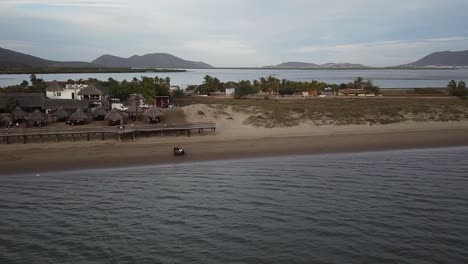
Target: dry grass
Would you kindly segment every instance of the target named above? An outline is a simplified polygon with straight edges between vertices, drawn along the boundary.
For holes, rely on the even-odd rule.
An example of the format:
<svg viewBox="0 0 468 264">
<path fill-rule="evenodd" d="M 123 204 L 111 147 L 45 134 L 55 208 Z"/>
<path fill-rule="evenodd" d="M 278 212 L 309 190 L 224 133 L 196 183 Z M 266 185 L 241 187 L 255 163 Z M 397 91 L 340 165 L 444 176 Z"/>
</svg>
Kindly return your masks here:
<svg viewBox="0 0 468 264">
<path fill-rule="evenodd" d="M 231 106 L 233 111 L 245 113 L 250 116 L 243 123 L 259 127 L 287 127 L 296 126 L 305 121 L 311 121 L 318 125 L 378 124 L 387 124 L 408 121 L 459 121 L 468 119 L 468 100 L 445 98 L 315 98 L 307 100 L 274 100 L 252 99 L 243 100 L 190 97 L 186 102 L 187 104 L 196 103 L 206 104 L 218 110 L 221 116 L 227 106 Z M 182 99 L 179 103 L 183 104 Z"/>
</svg>

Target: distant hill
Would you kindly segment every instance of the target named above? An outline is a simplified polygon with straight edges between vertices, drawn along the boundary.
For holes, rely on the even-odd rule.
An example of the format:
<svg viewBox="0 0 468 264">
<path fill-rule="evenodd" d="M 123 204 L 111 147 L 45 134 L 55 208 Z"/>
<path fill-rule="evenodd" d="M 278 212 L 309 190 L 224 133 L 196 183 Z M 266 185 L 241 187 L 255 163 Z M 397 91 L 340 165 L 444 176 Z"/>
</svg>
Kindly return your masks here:
<svg viewBox="0 0 468 264">
<path fill-rule="evenodd" d="M 454 51 L 456 52 L 449 51 L 437 52 L 430 54 L 415 62 L 399 66 L 402 67 L 445 67 L 464 66 L 468 66 L 468 50 L 464 51 Z"/>
<path fill-rule="evenodd" d="M 101 66 L 87 62 L 83 62 L 73 61 L 67 62 L 53 61 L 44 59 L 30 55 L 21 53 L 6 49 L 0 47 L 0 68 L 36 68 L 59 67 L 99 67 Z"/>
<path fill-rule="evenodd" d="M 275 66 L 268 66 L 265 68 L 298 68 L 309 69 L 330 68 L 328 69 L 335 68 L 370 68 L 367 66 L 359 64 L 343 63 L 334 63 L 318 64 L 302 62 L 284 62 L 286 63 L 279 64 Z"/>
<path fill-rule="evenodd" d="M 207 68 L 212 68 L 214 67 L 203 62 L 188 61 L 166 53 L 154 53 L 140 56 L 136 55 L 132 56 L 129 58 L 124 58 L 111 55 L 104 55 L 99 57 L 91 62 L 93 63 L 105 66 L 106 67 L 120 67 L 143 68 Z"/>
<path fill-rule="evenodd" d="M 66 62 L 49 60 L 22 53 L 16 52 L 8 49 L 0 48 L 0 69 L 5 69 L 18 68 L 22 69 L 43 68 L 98 68 L 102 67 L 115 68 L 193 68 L 214 68 L 211 65 L 201 62 L 188 61 L 166 53 L 157 53 L 140 56 L 135 55 L 129 58 L 123 58 L 110 55 L 104 55 L 96 59 L 92 62 L 70 61 Z"/>
</svg>

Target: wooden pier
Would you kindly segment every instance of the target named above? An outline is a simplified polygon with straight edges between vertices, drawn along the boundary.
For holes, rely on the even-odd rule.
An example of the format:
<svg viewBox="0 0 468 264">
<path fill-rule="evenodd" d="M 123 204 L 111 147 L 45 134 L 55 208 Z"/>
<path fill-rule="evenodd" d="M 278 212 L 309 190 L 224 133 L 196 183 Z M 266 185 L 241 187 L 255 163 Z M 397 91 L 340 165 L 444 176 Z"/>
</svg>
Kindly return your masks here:
<svg viewBox="0 0 468 264">
<path fill-rule="evenodd" d="M 22 129 L 16 128 L 0 129 L 0 138 L 4 139 L 0 143 L 6 144 L 17 143 L 26 143 L 39 140 L 39 142 L 52 141 L 59 142 L 65 140 L 75 141 L 84 139 L 88 141 L 97 139 L 102 140 L 110 138 L 116 139 L 120 142 L 124 139 L 129 138 L 134 141 L 140 136 L 144 136 L 148 137 L 156 135 L 162 137 L 169 134 L 175 135 L 179 134 L 183 134 L 190 137 L 193 133 L 204 136 L 205 132 L 216 133 L 216 124 L 211 122 L 209 123 L 190 123 L 178 124 L 156 125 L 125 126 L 123 127 L 118 126 L 108 127 L 97 127 L 93 128 L 87 127 L 74 126 L 63 128 L 30 128 Z"/>
</svg>

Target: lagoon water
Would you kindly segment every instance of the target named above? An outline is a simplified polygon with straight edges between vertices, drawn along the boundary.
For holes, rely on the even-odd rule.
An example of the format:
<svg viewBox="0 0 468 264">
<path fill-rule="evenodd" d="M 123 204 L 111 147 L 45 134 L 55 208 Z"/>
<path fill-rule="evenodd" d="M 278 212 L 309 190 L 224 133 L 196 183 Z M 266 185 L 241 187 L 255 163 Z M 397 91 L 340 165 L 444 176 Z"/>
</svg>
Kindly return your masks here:
<svg viewBox="0 0 468 264">
<path fill-rule="evenodd" d="M 413 263 L 468 263 L 468 148 L 456 148 L 279 157 L 100 170 L 6 176 L 0 177 L 0 263 Z"/>
<path fill-rule="evenodd" d="M 171 77 L 171 85 L 178 85 L 184 87 L 188 85 L 197 85 L 203 83 L 203 76 L 210 75 L 218 78 L 224 82 L 231 81 L 250 80 L 252 81 L 264 77 L 273 76 L 280 79 L 287 79 L 293 81 L 306 81 L 319 80 L 324 82 L 337 84 L 344 83 L 351 81 L 356 77 L 361 76 L 371 80 L 382 88 L 410 88 L 433 87 L 445 87 L 450 80 L 464 81 L 468 83 L 468 69 L 435 69 L 413 70 L 406 69 L 402 70 L 394 69 L 352 70 L 295 70 L 273 69 L 190 69 L 185 72 L 161 73 L 100 73 L 78 74 L 38 74 L 38 77 L 48 81 L 56 80 L 61 81 L 94 78 L 101 80 L 106 80 L 110 77 L 120 81 L 125 79 L 130 80 L 136 77 L 146 76 Z M 24 80 L 29 80 L 29 74 L 0 74 L 0 87 L 19 84 Z"/>
</svg>

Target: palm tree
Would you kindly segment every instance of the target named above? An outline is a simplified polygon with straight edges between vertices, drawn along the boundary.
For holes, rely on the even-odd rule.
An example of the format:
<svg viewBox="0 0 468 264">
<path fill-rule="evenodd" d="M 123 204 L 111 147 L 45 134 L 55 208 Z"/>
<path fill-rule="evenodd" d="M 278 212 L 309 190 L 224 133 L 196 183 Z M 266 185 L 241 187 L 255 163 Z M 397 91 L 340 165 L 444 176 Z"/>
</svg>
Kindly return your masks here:
<svg viewBox="0 0 468 264">
<path fill-rule="evenodd" d="M 448 83 L 447 88 L 449 89 L 450 93 L 452 96 L 456 94 L 455 93 L 457 89 L 457 84 L 455 80 L 452 80 Z"/>
<path fill-rule="evenodd" d="M 354 81 L 353 85 L 355 89 L 361 89 L 363 84 L 364 79 L 361 77 L 357 77 Z"/>
</svg>

